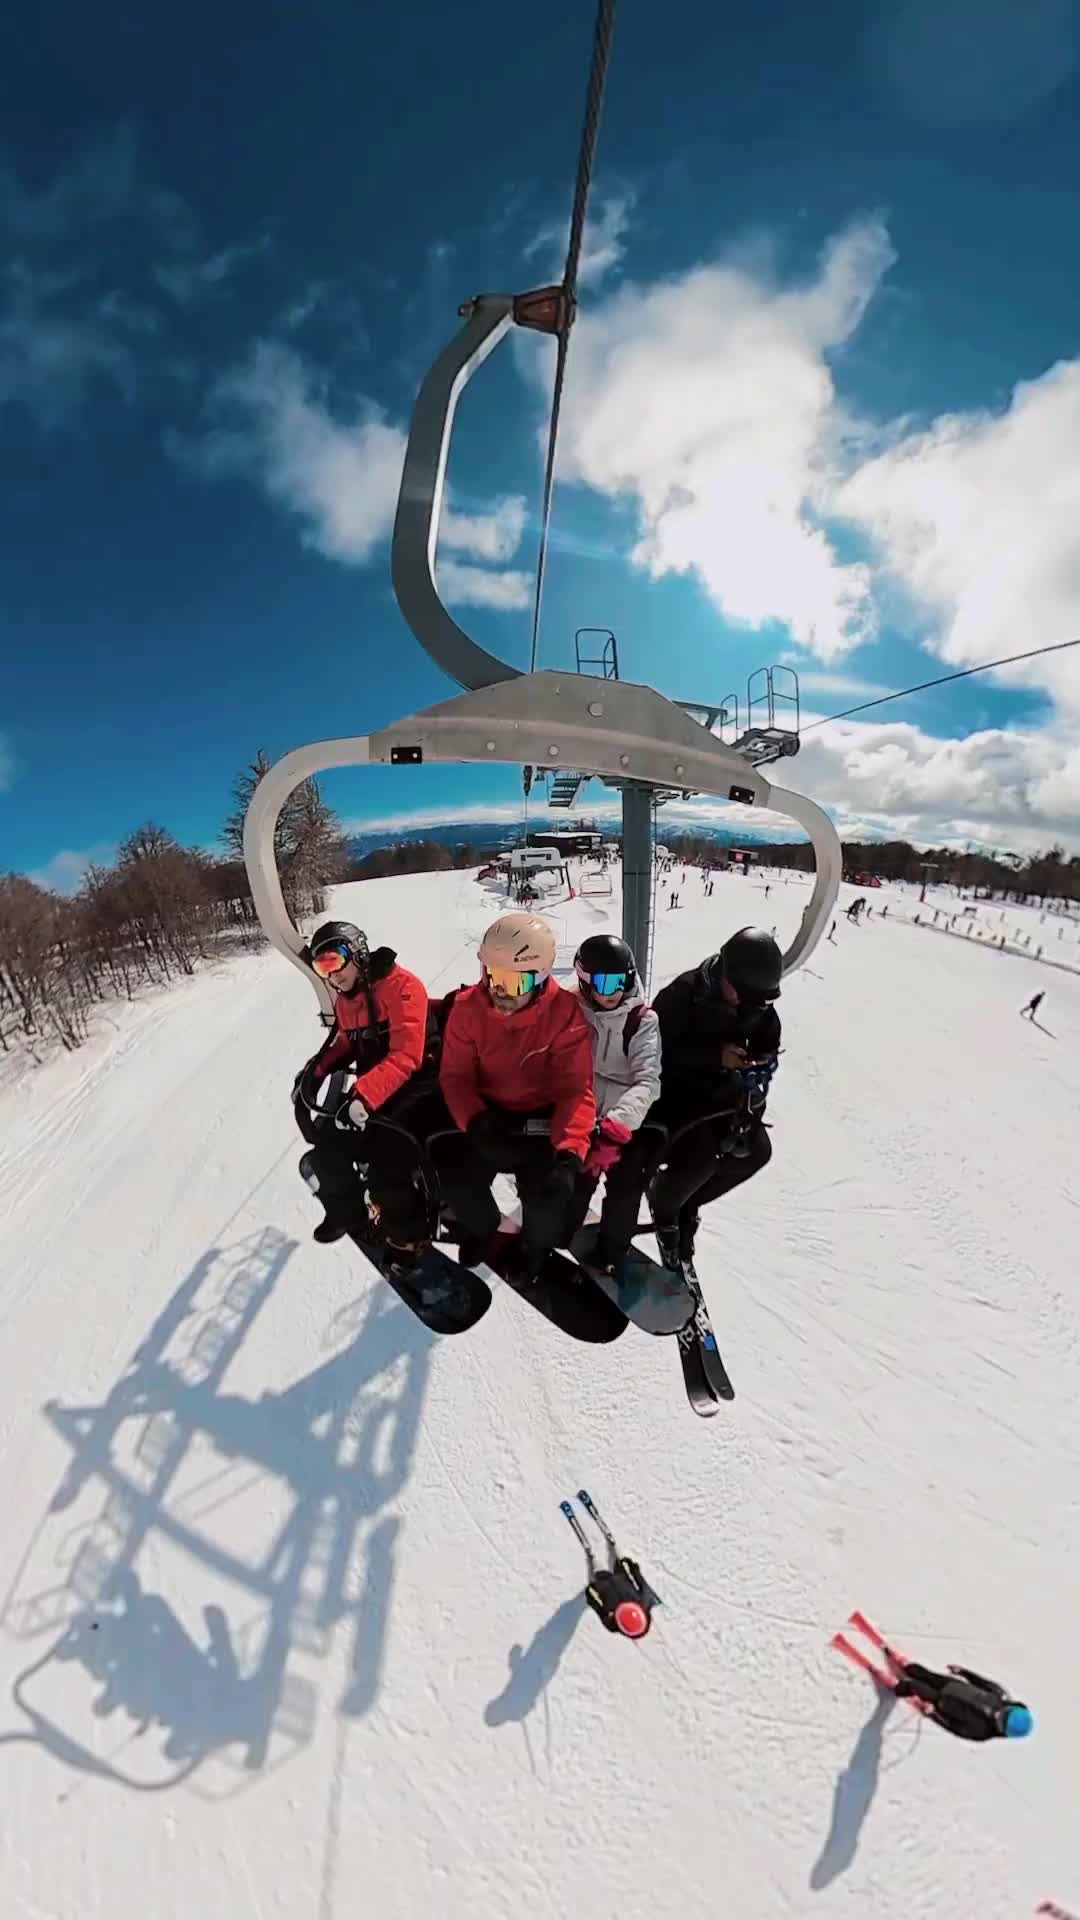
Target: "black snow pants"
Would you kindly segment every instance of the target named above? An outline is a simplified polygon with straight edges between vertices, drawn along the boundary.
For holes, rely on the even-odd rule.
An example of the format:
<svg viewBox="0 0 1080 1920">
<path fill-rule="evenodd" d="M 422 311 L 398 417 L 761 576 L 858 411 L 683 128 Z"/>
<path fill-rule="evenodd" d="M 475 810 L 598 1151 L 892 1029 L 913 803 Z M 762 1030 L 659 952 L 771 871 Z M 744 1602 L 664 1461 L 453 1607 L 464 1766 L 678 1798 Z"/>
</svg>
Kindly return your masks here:
<svg viewBox="0 0 1080 1920">
<path fill-rule="evenodd" d="M 739 1158 L 727 1151 L 728 1128 L 725 1121 L 706 1121 L 687 1130 L 675 1143 L 670 1159 L 657 1180 L 654 1196 L 654 1217 L 658 1227 L 671 1229 L 695 1215 L 702 1207 L 722 1197 L 763 1169 L 771 1159 L 771 1144 L 767 1130 L 759 1120 L 746 1136 L 747 1153 Z"/>
<path fill-rule="evenodd" d="M 434 1205 L 423 1169 L 422 1147 L 427 1135 L 451 1123 L 437 1086 L 408 1084 L 376 1111 L 364 1129 L 336 1129 L 331 1121 L 314 1118 L 300 1102 L 295 1107 L 298 1128 L 313 1149 L 305 1157 L 318 1183 L 317 1192 L 329 1220 L 354 1230 L 367 1224 L 363 1187 L 378 1210 L 380 1230 L 390 1243 L 405 1247 L 431 1237 Z"/>
<path fill-rule="evenodd" d="M 666 1135 L 661 1127 L 646 1122 L 624 1147 L 614 1168 L 604 1176 L 604 1193 L 601 1207 L 600 1232 L 612 1248 L 627 1249 L 631 1244 L 638 1221 L 642 1196 L 647 1182 L 662 1156 Z M 599 1177 L 582 1174 L 571 1215 L 570 1237 L 584 1223 Z"/>
<path fill-rule="evenodd" d="M 463 1132 L 453 1132 L 433 1142 L 431 1150 L 443 1201 L 466 1235 L 486 1242 L 499 1228 L 500 1210 L 492 1192 L 492 1182 L 499 1172 L 513 1175 L 522 1207 L 522 1237 L 527 1250 L 539 1254 L 566 1243 L 573 1203 L 554 1202 L 547 1190 L 554 1158 L 549 1137 L 542 1134 L 530 1135 L 515 1128 L 492 1145 L 479 1146 Z"/>
</svg>

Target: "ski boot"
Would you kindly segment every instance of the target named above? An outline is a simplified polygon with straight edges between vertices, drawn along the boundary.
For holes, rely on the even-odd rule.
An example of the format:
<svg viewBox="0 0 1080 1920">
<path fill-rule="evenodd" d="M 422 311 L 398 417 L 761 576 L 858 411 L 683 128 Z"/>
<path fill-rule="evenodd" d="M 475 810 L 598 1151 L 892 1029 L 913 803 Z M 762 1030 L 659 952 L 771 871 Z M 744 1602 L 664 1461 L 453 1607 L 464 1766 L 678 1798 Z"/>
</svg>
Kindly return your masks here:
<svg viewBox="0 0 1080 1920">
<path fill-rule="evenodd" d="M 588 1604 L 598 1615 L 607 1630 L 631 1639 L 641 1639 L 649 1632 L 653 1607 L 661 1603 L 659 1598 L 643 1576 L 637 1562 L 619 1553 L 614 1537 L 585 1489 L 579 1489 L 577 1498 L 602 1535 L 608 1551 L 608 1568 L 599 1568 L 587 1536 L 569 1500 L 562 1501 L 559 1506 L 585 1552 L 589 1575 L 585 1596 Z"/>
<path fill-rule="evenodd" d="M 384 1243 L 386 1260 L 386 1272 L 396 1280 L 412 1280 L 415 1276 L 416 1270 L 424 1255 L 431 1247 L 431 1241 L 426 1239 L 406 1244 L 398 1244 L 387 1239 Z"/>
<path fill-rule="evenodd" d="M 600 1230 L 589 1250 L 587 1258 L 578 1262 L 587 1273 L 599 1275 L 610 1278 L 614 1276 L 620 1263 L 625 1257 L 628 1250 L 615 1244 Z"/>
<path fill-rule="evenodd" d="M 314 1242 L 323 1246 L 333 1244 L 348 1234 L 348 1224 L 328 1213 L 323 1221 L 316 1225 L 311 1236 Z"/>
<path fill-rule="evenodd" d="M 352 1231 L 360 1230 L 359 1224 L 339 1207 L 328 1206 L 324 1199 L 324 1219 L 315 1226 L 311 1236 L 315 1243 L 323 1246 L 334 1244 Z M 313 1194 L 320 1196 L 320 1186 L 313 1155 L 309 1153 L 302 1156 L 298 1169 L 303 1180 Z"/>
<path fill-rule="evenodd" d="M 680 1272 L 682 1266 L 680 1225 L 677 1223 L 670 1226 L 656 1224 L 655 1231 L 660 1259 L 663 1265 L 674 1272 Z"/>
<path fill-rule="evenodd" d="M 697 1232 L 700 1222 L 700 1217 L 696 1210 L 684 1209 L 679 1218 L 678 1231 L 678 1258 L 682 1270 L 692 1278 L 696 1278 L 694 1259 Z"/>
</svg>

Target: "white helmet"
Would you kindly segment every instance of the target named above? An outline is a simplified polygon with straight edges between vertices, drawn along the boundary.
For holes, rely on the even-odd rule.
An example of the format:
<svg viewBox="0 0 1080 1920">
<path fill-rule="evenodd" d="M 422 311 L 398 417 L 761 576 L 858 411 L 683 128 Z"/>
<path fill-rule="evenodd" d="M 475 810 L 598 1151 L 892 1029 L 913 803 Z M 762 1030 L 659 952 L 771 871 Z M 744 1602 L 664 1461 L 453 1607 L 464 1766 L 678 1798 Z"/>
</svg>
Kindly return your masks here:
<svg viewBox="0 0 1080 1920">
<path fill-rule="evenodd" d="M 504 913 L 487 930 L 479 948 L 479 957 L 486 970 L 534 972 L 544 979 L 553 971 L 556 955 L 556 940 L 552 929 L 542 917 L 524 910 Z"/>
</svg>

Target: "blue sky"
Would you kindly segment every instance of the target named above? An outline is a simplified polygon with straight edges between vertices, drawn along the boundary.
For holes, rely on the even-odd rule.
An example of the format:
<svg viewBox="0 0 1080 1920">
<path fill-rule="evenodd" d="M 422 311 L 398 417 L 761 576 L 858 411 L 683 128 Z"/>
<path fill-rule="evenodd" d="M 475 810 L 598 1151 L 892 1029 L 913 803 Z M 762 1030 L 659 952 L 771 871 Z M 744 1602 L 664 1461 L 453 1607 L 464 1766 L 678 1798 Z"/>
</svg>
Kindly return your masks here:
<svg viewBox="0 0 1080 1920">
<path fill-rule="evenodd" d="M 383 724 L 452 690 L 405 630 L 389 589 L 388 536 L 415 384 L 474 290 L 538 283 L 560 268 L 591 30 L 591 5 L 536 13 L 475 0 L 468 7 L 237 4 L 147 16 L 118 5 L 40 10 L 21 0 L 0 25 L 0 460 L 3 464 L 0 759 L 0 863 L 66 886 L 145 818 L 213 847 L 237 769 L 256 751 Z M 626 675 L 682 697 L 727 693 L 765 658 L 799 664 L 805 709 L 818 715 L 953 666 L 1080 634 L 1080 26 L 1068 0 L 839 0 L 825 12 L 774 0 L 735 16 L 698 0 L 621 0 L 571 364 L 540 663 L 569 665 L 578 625 L 614 627 Z M 810 734 L 790 777 L 829 807 L 845 830 L 1080 848 L 1080 650 Z M 518 335 L 478 375 L 461 409 L 439 567 L 445 593 L 479 641 L 520 664 L 527 656 L 549 342 Z M 437 768 L 328 777 L 326 793 L 355 822 L 517 806 L 515 772 Z"/>
</svg>

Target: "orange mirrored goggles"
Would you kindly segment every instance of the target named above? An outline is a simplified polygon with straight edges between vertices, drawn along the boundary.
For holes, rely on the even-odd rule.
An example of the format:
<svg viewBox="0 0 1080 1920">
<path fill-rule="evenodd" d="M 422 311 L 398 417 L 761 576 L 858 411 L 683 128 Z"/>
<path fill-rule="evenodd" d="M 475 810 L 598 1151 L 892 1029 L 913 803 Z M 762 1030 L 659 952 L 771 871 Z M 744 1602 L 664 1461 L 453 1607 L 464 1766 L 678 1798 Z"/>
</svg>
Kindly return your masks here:
<svg viewBox="0 0 1080 1920">
<path fill-rule="evenodd" d="M 524 970 L 495 967 L 485 967 L 486 978 L 491 986 L 509 997 L 522 997 L 531 993 L 547 979 L 547 974 L 539 970 Z"/>
<path fill-rule="evenodd" d="M 351 961 L 353 956 L 344 945 L 331 945 L 320 949 L 311 958 L 311 966 L 321 977 L 329 977 L 343 970 Z"/>
</svg>

